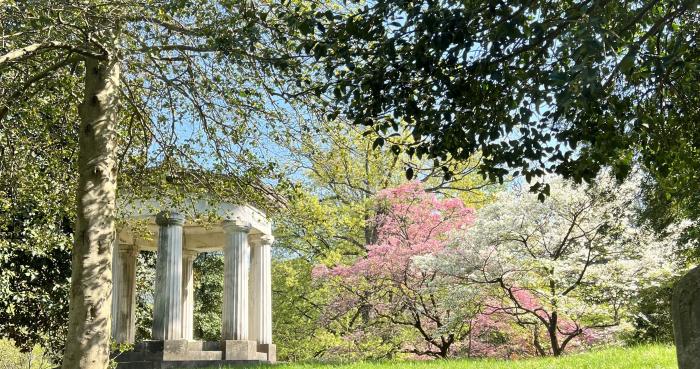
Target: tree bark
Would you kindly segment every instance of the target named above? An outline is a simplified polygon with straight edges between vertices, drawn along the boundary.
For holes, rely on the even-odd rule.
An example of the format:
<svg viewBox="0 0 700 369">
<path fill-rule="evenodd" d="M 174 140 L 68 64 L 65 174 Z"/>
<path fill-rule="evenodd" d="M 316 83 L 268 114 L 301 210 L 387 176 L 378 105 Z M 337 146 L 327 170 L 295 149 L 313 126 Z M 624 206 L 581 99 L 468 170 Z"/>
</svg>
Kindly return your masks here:
<svg viewBox="0 0 700 369">
<path fill-rule="evenodd" d="M 119 79 L 119 66 L 116 59 L 100 60 L 86 57 L 85 66 L 85 96 L 77 111 L 81 119 L 79 142 L 77 205 L 77 216 L 73 251 L 68 331 L 62 369 L 106 369 L 109 364 L 111 317 L 111 291 L 112 281 L 111 270 L 112 250 L 115 234 L 114 222 L 116 189 L 116 126 Z"/>
<path fill-rule="evenodd" d="M 561 350 L 557 334 L 558 320 L 558 315 L 556 311 L 551 313 L 550 323 L 548 327 L 548 333 L 550 340 L 551 347 L 553 356 L 561 356 Z"/>
</svg>

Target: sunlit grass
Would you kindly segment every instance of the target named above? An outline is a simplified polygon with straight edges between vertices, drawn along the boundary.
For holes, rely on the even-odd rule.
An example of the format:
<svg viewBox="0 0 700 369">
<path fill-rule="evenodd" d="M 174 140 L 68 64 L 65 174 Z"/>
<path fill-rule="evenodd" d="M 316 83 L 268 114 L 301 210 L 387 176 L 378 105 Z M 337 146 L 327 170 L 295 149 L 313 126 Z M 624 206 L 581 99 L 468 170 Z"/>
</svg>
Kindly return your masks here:
<svg viewBox="0 0 700 369">
<path fill-rule="evenodd" d="M 503 360 L 473 360 L 465 359 L 422 361 L 359 362 L 347 364 L 295 363 L 274 365 L 275 369 L 390 369 L 400 368 L 421 369 L 676 369 L 677 366 L 674 347 L 666 345 L 643 345 L 630 348 L 609 348 L 586 353 L 568 355 L 558 358 L 536 358 L 511 361 Z"/>
</svg>

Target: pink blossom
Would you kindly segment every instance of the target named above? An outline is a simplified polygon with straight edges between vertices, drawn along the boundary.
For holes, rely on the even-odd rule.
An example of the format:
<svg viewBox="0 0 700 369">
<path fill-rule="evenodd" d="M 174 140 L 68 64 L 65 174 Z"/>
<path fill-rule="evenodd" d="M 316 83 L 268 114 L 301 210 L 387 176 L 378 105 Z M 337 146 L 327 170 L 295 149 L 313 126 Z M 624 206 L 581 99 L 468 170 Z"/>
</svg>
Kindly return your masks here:
<svg viewBox="0 0 700 369">
<path fill-rule="evenodd" d="M 444 199 L 425 191 L 420 182 L 414 181 L 397 187 L 380 191 L 375 198 L 382 206 L 372 221 L 376 228 L 378 242 L 366 246 L 367 252 L 366 257 L 357 261 L 349 267 L 336 266 L 331 272 L 334 276 L 354 278 L 358 276 L 392 278 L 400 279 L 407 274 L 415 272 L 412 268 L 413 257 L 437 253 L 445 248 L 451 232 L 463 229 L 474 222 L 474 210 L 465 206 L 460 199 Z"/>
<path fill-rule="evenodd" d="M 330 271 L 328 267 L 322 264 L 320 264 L 314 266 L 311 272 L 312 278 L 316 279 L 320 279 L 325 278 L 330 274 Z"/>
</svg>

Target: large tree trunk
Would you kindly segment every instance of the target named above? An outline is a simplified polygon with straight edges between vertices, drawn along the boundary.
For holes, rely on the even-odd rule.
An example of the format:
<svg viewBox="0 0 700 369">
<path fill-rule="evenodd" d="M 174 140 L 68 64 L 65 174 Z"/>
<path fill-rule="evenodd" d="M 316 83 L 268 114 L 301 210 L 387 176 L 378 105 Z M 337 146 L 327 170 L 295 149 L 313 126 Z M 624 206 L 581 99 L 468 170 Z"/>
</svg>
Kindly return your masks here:
<svg viewBox="0 0 700 369">
<path fill-rule="evenodd" d="M 115 155 L 116 147 L 116 127 L 119 75 L 119 67 L 116 60 L 97 60 L 88 58 L 85 63 L 85 96 L 79 107 L 80 124 L 77 201 L 77 216 L 73 252 L 68 333 L 62 369 L 103 369 L 108 367 L 111 320 L 111 272 L 112 248 L 115 235 L 114 219 L 115 209 L 116 175 Z"/>
</svg>

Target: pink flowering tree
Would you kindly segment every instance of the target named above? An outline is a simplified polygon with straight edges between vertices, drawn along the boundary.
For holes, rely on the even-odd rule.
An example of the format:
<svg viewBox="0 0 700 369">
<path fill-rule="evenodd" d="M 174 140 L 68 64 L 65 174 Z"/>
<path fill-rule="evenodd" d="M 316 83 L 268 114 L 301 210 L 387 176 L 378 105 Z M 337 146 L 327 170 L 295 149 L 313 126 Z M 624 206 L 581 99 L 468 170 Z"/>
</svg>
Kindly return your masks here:
<svg viewBox="0 0 700 369">
<path fill-rule="evenodd" d="M 315 276 L 337 284 L 340 293 L 327 315 L 335 318 L 344 317 L 347 325 L 357 327 L 354 331 L 372 329 L 396 333 L 395 328 L 401 328 L 412 333 L 416 340 L 396 342 L 399 351 L 421 356 L 446 357 L 455 343 L 461 342 L 470 333 L 474 319 L 480 309 L 479 298 L 476 293 L 463 294 L 459 305 L 450 300 L 451 291 L 443 276 L 420 260 L 442 252 L 450 241 L 451 235 L 470 226 L 474 220 L 474 210 L 465 206 L 461 200 L 444 198 L 425 192 L 420 182 L 410 182 L 398 187 L 381 191 L 376 197 L 377 213 L 373 220 L 376 242 L 366 246 L 367 254 L 348 265 L 338 265 L 329 269 L 322 266 L 315 269 Z"/>
</svg>

